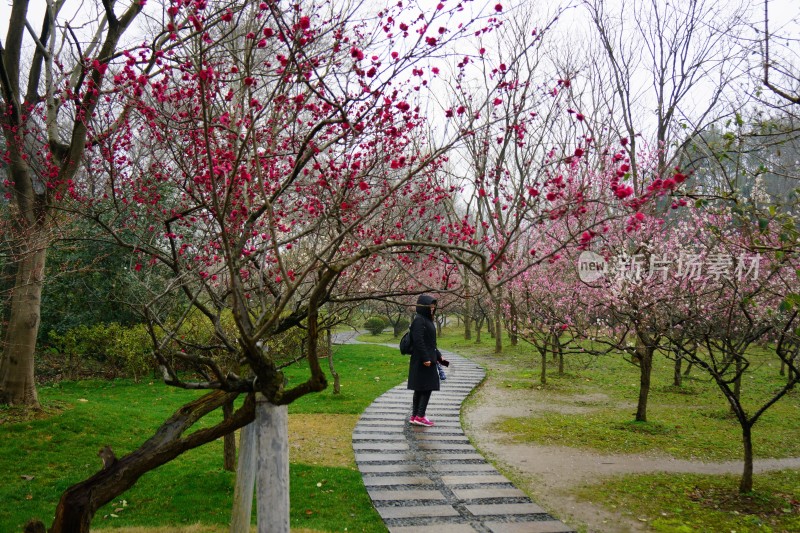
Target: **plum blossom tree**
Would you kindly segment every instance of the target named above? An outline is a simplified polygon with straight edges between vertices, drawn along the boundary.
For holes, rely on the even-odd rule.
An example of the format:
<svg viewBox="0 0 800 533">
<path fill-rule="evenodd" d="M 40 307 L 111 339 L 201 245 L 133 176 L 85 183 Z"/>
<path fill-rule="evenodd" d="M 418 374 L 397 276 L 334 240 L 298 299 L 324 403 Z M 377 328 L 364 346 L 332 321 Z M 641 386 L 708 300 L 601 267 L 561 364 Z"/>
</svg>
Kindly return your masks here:
<svg viewBox="0 0 800 533">
<path fill-rule="evenodd" d="M 114 128 L 115 118 L 124 113 L 125 107 L 104 108 L 104 92 L 113 85 L 106 73 L 110 64 L 127 47 L 123 39 L 142 10 L 144 2 L 135 1 L 124 7 L 116 6 L 114 2 L 97 3 L 98 20 L 91 24 L 91 33 L 80 40 L 75 29 L 58 21 L 63 2 L 49 3 L 38 34 L 28 21 L 28 1 L 14 1 L 8 13 L 8 33 L 0 45 L 0 126 L 4 140 L 3 160 L 7 167 L 3 189 L 8 205 L 8 222 L 2 234 L 11 255 L 8 264 L 14 278 L 0 364 L 0 402 L 38 408 L 39 404 L 35 385 L 33 360 L 39 324 L 42 288 L 48 247 L 53 237 L 56 214 L 78 174 L 86 145 Z M 33 44 L 32 54 L 26 58 L 26 32 Z M 160 42 L 156 39 L 150 45 L 156 49 Z M 94 120 L 101 113 L 106 120 Z"/>
<path fill-rule="evenodd" d="M 648 286 L 638 273 L 642 265 L 629 260 L 627 264 L 618 265 L 621 275 L 614 278 L 607 276 L 589 280 L 582 279 L 578 270 L 582 252 L 592 250 L 603 256 L 609 265 L 615 265 L 615 259 L 636 257 L 639 262 L 655 241 L 659 242 L 664 233 L 663 220 L 655 216 L 663 211 L 664 199 L 671 194 L 677 182 L 665 188 L 662 180 L 656 180 L 641 194 L 637 194 L 620 180 L 631 171 L 625 148 L 619 148 L 592 169 L 580 158 L 573 158 L 562 175 L 568 183 L 579 182 L 579 176 L 590 175 L 594 183 L 610 183 L 610 187 L 594 192 L 596 200 L 585 206 L 583 210 L 538 237 L 538 248 L 551 258 L 541 272 L 530 271 L 514 284 L 526 302 L 524 306 L 526 319 L 521 335 L 538 349 L 542 358 L 542 376 L 548 350 L 556 354 L 579 338 L 582 342 L 574 347 L 581 352 L 598 354 L 613 351 L 627 355 L 640 369 L 640 392 L 636 420 L 645 421 L 652 357 L 659 344 L 658 319 L 647 311 L 658 303 L 658 287 Z M 602 332 L 594 331 L 600 325 Z"/>
<path fill-rule="evenodd" d="M 562 74 L 561 92 L 573 115 L 583 126 L 585 137 L 593 141 L 597 154 L 592 163 L 601 169 L 609 165 L 618 172 L 612 192 L 634 211 L 628 223 L 617 230 L 613 254 L 626 254 L 630 257 L 642 254 L 641 244 L 648 242 L 649 236 L 631 237 L 630 229 L 648 225 L 654 220 L 667 218 L 660 210 L 688 205 L 687 199 L 673 196 L 691 174 L 674 169 L 694 134 L 730 113 L 730 108 L 724 105 L 731 82 L 744 71 L 745 55 L 737 38 L 745 26 L 742 22 L 743 5 L 726 5 L 723 12 L 718 4 L 698 0 L 679 5 L 656 2 L 624 2 L 613 4 L 601 1 L 585 0 L 582 4 L 594 30 L 594 44 L 583 61 L 570 52 L 553 60 Z M 649 386 L 649 361 L 659 344 L 661 320 L 645 320 L 642 315 L 632 316 L 629 312 L 655 308 L 643 301 L 641 306 L 630 300 L 620 307 L 627 315 L 618 319 L 632 329 L 619 331 L 616 343 L 625 352 L 632 349 L 632 360 L 641 365 L 640 394 L 636 420 L 646 420 L 646 402 Z M 650 207 L 635 206 L 638 201 L 655 198 Z M 713 75 L 715 82 L 711 88 L 704 84 Z M 608 148 L 618 142 L 622 150 Z M 628 294 L 631 298 L 641 291 L 633 290 Z M 633 347 L 627 346 L 631 334 Z M 651 255 L 644 253 L 646 263 Z"/>
<path fill-rule="evenodd" d="M 559 218 L 581 211 L 584 203 L 595 199 L 578 182 L 582 180 L 575 172 L 570 179 L 561 174 L 562 166 L 581 159 L 588 141 L 581 138 L 565 146 L 557 143 L 553 131 L 574 129 L 574 120 L 561 105 L 556 87 L 561 83 L 541 58 L 557 15 L 533 28 L 534 14 L 520 7 L 519 15 L 504 25 L 501 31 L 481 41 L 476 56 L 488 59 L 476 64 L 469 79 L 460 78 L 453 91 L 457 99 L 448 113 L 476 123 L 460 155 L 461 181 L 466 200 L 451 214 L 454 220 L 468 220 L 471 227 L 473 247 L 492 259 L 487 265 L 461 261 L 466 265 L 465 284 L 471 283 L 473 275 L 482 285 L 480 292 L 472 288 L 470 306 L 478 294 L 488 294 L 491 299 L 491 313 L 487 317 L 494 335 L 496 353 L 502 351 L 502 325 L 507 320 L 513 343 L 516 330 L 514 312 L 504 316 L 503 308 L 513 311 L 512 295 L 506 296 L 506 285 L 530 266 L 546 258 L 526 237 L 536 224 L 558 224 Z M 476 100 L 476 94 L 488 96 Z"/>
<path fill-rule="evenodd" d="M 568 182 L 576 182 L 576 175 L 595 175 L 594 183 L 610 183 L 577 217 L 564 219 L 568 224 L 549 230 L 539 247 L 552 250 L 550 257 L 558 266 L 540 273 L 527 273 L 518 285 L 528 303 L 525 307 L 527 315 L 523 336 L 539 349 L 544 364 L 547 350 L 563 350 L 560 340 L 570 344 L 576 335 L 582 339 L 578 349 L 586 353 L 621 353 L 640 368 L 640 382 L 636 421 L 646 421 L 652 361 L 668 323 L 663 317 L 661 276 L 642 276 L 649 263 L 662 261 L 668 242 L 682 242 L 665 223 L 664 210 L 672 211 L 669 207 L 678 208 L 686 202 L 678 199 L 669 200 L 686 177 L 677 171 L 667 181 L 656 177 L 639 195 L 621 180 L 631 172 L 630 161 L 624 147 L 612 152 L 611 148 L 598 150 L 608 155 L 591 170 L 578 157 L 570 161 L 569 173 L 563 172 Z M 581 279 L 574 270 L 579 264 L 581 252 L 589 250 L 601 254 L 609 266 L 617 268 L 614 275 L 588 281 Z M 658 175 L 645 170 L 645 157 L 639 157 L 641 175 Z M 558 271 L 558 278 L 545 282 L 542 277 Z M 658 162 L 652 157 L 650 164 L 655 166 Z M 594 331 L 600 325 L 603 332 Z"/>
<path fill-rule="evenodd" d="M 750 492 L 753 486 L 753 452 L 752 429 L 761 416 L 797 384 L 795 353 L 797 317 L 797 310 L 790 302 L 797 289 L 797 258 L 793 255 L 769 250 L 780 243 L 779 229 L 776 223 L 753 232 L 736 216 L 705 213 L 700 221 L 705 230 L 695 241 L 699 260 L 703 266 L 687 288 L 695 297 L 681 299 L 680 305 L 671 307 L 673 327 L 667 334 L 685 359 L 708 374 L 720 389 L 740 425 L 743 448 L 743 472 L 739 486 L 740 492 Z M 747 382 L 743 379 L 752 365 L 753 357 L 750 349 L 756 342 L 790 369 L 790 378 L 766 393 L 757 394 L 747 390 Z"/>
<path fill-rule="evenodd" d="M 590 315 L 583 309 L 576 309 L 572 306 L 586 305 L 582 299 L 576 298 L 581 288 L 573 265 L 568 261 L 572 258 L 570 254 L 565 254 L 568 258 L 563 256 L 549 264 L 542 264 L 528 270 L 509 284 L 509 293 L 514 295 L 514 300 L 516 305 L 515 314 L 519 317 L 516 332 L 521 339 L 534 347 L 540 356 L 539 381 L 543 386 L 547 384 L 547 365 L 549 355 L 558 358 L 560 373 L 564 370 L 564 354 L 583 336 L 576 334 L 584 325 L 584 319 Z"/>
<path fill-rule="evenodd" d="M 141 279 L 139 308 L 149 327 L 155 357 L 168 385 L 211 392 L 179 409 L 144 445 L 63 493 L 52 531 L 86 531 L 96 509 L 135 483 L 141 475 L 191 449 L 251 422 L 260 408 L 276 421 L 277 445 L 286 449 L 285 406 L 301 396 L 325 389 L 328 380 L 321 367 L 322 333 L 334 312 L 325 310 L 328 302 L 341 304 L 371 297 L 384 275 L 397 267 L 419 275 L 447 254 L 462 259 L 476 253 L 462 244 L 469 232 L 461 223 L 450 223 L 442 233 L 438 206 L 453 194 L 439 175 L 447 153 L 472 128 L 465 122 L 437 141 L 426 138 L 421 104 L 439 69 L 422 65 L 447 55 L 450 45 L 475 31 L 490 32 L 499 24 L 500 6 L 481 20 L 465 20 L 463 4 L 421 10 L 417 5 L 393 4 L 368 17 L 360 5 L 345 9 L 324 3 L 285 6 L 275 3 L 208 3 L 200 1 L 168 3 L 164 12 L 169 49 L 126 54 L 107 74 L 136 83 L 121 87 L 113 96 L 131 108 L 130 116 L 110 135 L 93 140 L 85 179 L 71 187 L 71 197 L 116 243 L 132 251 L 131 271 Z M 259 499 L 259 518 L 280 530 L 288 525 L 288 491 L 281 473 L 271 489 L 280 494 L 271 509 Z M 246 401 L 221 422 L 189 433 L 196 421 L 243 394 Z M 307 367 L 306 377 L 289 381 L 282 369 L 298 362 Z M 388 288 L 393 296 L 419 291 L 417 285 Z M 156 67 L 148 78 L 136 74 L 141 63 Z M 154 276 L 167 282 L 150 284 Z"/>
</svg>

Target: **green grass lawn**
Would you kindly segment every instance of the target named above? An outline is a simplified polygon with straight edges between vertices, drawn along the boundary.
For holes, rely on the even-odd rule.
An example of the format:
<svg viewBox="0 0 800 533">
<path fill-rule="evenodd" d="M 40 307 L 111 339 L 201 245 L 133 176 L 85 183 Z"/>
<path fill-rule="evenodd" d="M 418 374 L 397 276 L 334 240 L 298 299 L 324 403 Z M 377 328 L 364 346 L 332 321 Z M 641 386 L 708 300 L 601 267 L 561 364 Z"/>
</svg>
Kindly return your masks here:
<svg viewBox="0 0 800 533">
<path fill-rule="evenodd" d="M 672 361 L 658 354 L 654 359 L 647 423 L 633 423 L 639 388 L 639 369 L 619 356 L 590 357 L 583 355 L 567 356 L 565 374 L 559 376 L 555 362 L 548 362 L 548 383 L 543 387 L 539 380 L 540 359 L 534 349 L 521 342 L 515 347 L 505 343 L 503 355 L 494 355 L 494 341 L 484 334 L 484 343 L 477 345 L 454 332 L 439 340 L 439 346 L 465 355 L 474 354 L 488 367 L 489 376 L 505 388 L 521 390 L 532 400 L 549 404 L 553 409 L 534 412 L 530 416 L 509 418 L 499 421 L 497 427 L 517 442 L 529 442 L 585 448 L 607 453 L 648 453 L 665 454 L 675 458 L 711 461 L 738 460 L 742 457 L 741 432 L 738 422 L 730 415 L 728 403 L 713 381 L 698 368 L 693 368 L 680 389 L 672 386 Z M 800 391 L 792 391 L 766 412 L 754 426 L 754 445 L 756 458 L 800 457 Z M 778 374 L 779 364 L 762 351 L 753 354 L 751 369 L 743 382 L 742 397 L 749 413 L 761 406 L 786 379 Z M 580 408 L 574 413 L 560 412 L 557 406 Z"/>
<path fill-rule="evenodd" d="M 60 495 L 67 487 L 95 473 L 102 466 L 96 452 L 103 446 L 111 445 L 118 457 L 136 448 L 176 409 L 201 393 L 167 387 L 158 381 L 137 383 L 127 380 L 73 382 L 41 387 L 38 391 L 46 413 L 36 419 L 14 421 L 18 414 L 14 409 L 0 409 L 0 471 L 5 472 L 0 489 L 0 532 L 20 531 L 27 520 L 34 517 L 50 524 Z M 229 524 L 234 474 L 222 469 L 222 444 L 220 440 L 182 455 L 176 460 L 144 476 L 134 487 L 97 513 L 92 528 L 196 524 Z M 372 506 L 352 458 L 345 466 L 329 466 L 291 462 L 291 527 L 322 531 L 386 531 L 383 523 Z M 334 361 L 341 378 L 341 394 L 333 395 L 331 386 L 324 392 L 302 398 L 290 406 L 290 417 L 322 413 L 334 420 L 334 415 L 351 415 L 353 421 L 378 395 L 406 379 L 407 360 L 388 348 L 371 346 L 342 346 L 335 351 Z M 287 373 L 290 381 L 300 379 L 302 367 Z M 325 448 L 301 456 L 326 454 Z M 322 425 L 318 431 L 336 430 Z"/>
<path fill-rule="evenodd" d="M 689 474 L 659 474 L 619 476 L 606 481 L 581 488 L 575 494 L 585 501 L 601 502 L 610 510 L 647 524 L 650 531 L 677 533 L 708 532 L 800 532 L 800 471 L 788 470 L 758 475 L 759 480 L 758 488 L 749 494 L 741 495 L 733 488 L 739 483 L 736 476 L 705 476 Z"/>
</svg>

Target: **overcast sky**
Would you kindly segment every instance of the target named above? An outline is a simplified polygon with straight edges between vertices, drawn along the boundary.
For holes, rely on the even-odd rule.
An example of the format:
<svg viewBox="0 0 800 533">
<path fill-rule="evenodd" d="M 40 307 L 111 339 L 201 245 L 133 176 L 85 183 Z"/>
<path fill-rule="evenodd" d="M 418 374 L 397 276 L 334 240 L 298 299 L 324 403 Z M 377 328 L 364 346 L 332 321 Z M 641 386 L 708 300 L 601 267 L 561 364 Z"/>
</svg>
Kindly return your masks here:
<svg viewBox="0 0 800 533">
<path fill-rule="evenodd" d="M 772 30 L 778 31 L 782 28 L 786 30 L 793 27 L 792 33 L 797 35 L 800 30 L 800 0 L 769 0 Z M 34 28 L 39 29 L 46 4 L 46 0 L 29 0 L 29 20 Z M 66 0 L 65 6 L 62 10 L 62 14 L 71 16 L 78 12 L 84 12 L 95 3 L 91 0 Z M 8 17 L 11 10 L 12 0 L 0 0 L 2 15 L 0 15 L 0 33 L 4 42 L 8 26 Z M 536 0 L 551 5 L 562 5 L 577 4 L 581 0 Z M 432 8 L 440 0 L 418 0 L 421 5 L 430 4 Z M 763 11 L 763 0 L 755 0 L 752 5 L 757 6 L 759 11 Z M 501 3 L 510 6 L 520 0 L 497 0 Z M 608 0 L 609 3 L 617 3 L 621 0 Z"/>
<path fill-rule="evenodd" d="M 800 0 L 768 0 L 770 8 L 770 31 L 776 34 L 789 34 L 800 39 Z M 66 0 L 65 6 L 62 10 L 61 15 L 62 20 L 67 17 L 76 22 L 94 11 L 95 5 L 100 3 L 90 0 Z M 41 27 L 42 18 L 46 4 L 46 0 L 29 0 L 29 22 L 38 31 Z M 0 0 L 2 15 L 0 15 L 0 34 L 4 43 L 8 27 L 8 20 L 11 10 L 12 0 Z M 556 6 L 562 6 L 579 4 L 581 0 L 536 0 L 541 3 L 547 3 L 552 10 Z M 752 4 L 759 20 L 763 7 L 763 0 L 757 0 Z M 566 27 L 574 26 L 575 20 L 582 18 L 571 11 L 570 20 Z M 421 6 L 428 4 L 432 7 L 440 0 L 418 0 Z M 521 0 L 497 0 L 508 7 Z M 606 0 L 615 4 L 625 0 Z M 560 31 L 565 31 L 563 23 Z"/>
</svg>

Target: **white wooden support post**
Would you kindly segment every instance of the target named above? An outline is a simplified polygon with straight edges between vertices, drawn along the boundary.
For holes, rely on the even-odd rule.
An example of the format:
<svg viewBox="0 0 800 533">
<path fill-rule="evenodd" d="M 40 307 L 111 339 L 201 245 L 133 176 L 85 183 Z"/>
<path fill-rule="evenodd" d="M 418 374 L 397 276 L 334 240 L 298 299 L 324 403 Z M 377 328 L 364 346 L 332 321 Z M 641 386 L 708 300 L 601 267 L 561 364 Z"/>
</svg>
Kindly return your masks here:
<svg viewBox="0 0 800 533">
<path fill-rule="evenodd" d="M 257 470 L 256 476 L 258 533 L 290 533 L 289 465 L 288 420 L 288 405 L 277 406 L 261 399 L 256 405 L 256 421 L 258 437 Z"/>
<path fill-rule="evenodd" d="M 255 481 L 257 447 L 257 433 L 256 422 L 252 422 L 244 427 L 241 431 L 240 436 L 239 452 L 230 533 L 250 533 L 250 528 Z"/>
</svg>

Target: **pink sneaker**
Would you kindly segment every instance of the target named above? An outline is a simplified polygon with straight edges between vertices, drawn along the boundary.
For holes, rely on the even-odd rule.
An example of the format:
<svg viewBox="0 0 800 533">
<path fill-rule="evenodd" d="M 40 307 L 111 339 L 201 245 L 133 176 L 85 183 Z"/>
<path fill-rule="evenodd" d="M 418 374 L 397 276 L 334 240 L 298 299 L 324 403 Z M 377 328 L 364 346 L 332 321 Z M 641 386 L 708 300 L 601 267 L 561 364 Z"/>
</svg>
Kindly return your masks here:
<svg viewBox="0 0 800 533">
<path fill-rule="evenodd" d="M 428 427 L 434 426 L 434 423 L 426 418 L 427 417 L 417 417 L 415 424 L 416 422 L 416 424 Z"/>
<path fill-rule="evenodd" d="M 409 419 L 409 423 L 415 425 L 422 425 L 420 421 L 420 417 L 415 416 L 411 416 Z"/>
</svg>

